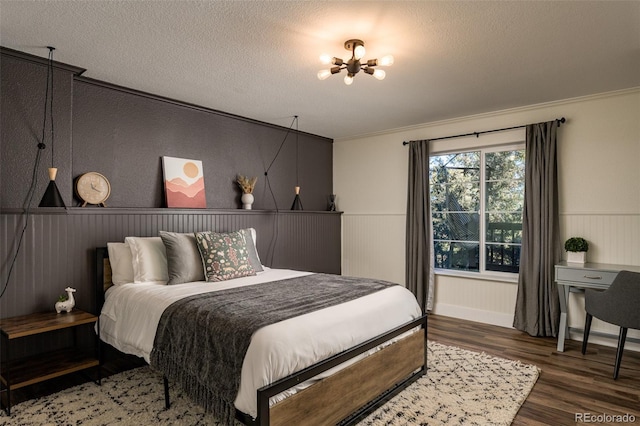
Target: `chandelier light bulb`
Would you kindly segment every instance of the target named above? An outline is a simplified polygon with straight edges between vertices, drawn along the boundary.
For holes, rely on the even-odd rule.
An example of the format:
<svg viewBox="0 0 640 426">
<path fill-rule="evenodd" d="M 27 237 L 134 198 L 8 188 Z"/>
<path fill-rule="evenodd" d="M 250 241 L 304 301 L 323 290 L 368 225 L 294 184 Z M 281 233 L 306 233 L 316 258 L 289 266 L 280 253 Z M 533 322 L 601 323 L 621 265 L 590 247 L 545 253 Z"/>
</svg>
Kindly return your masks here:
<svg viewBox="0 0 640 426">
<path fill-rule="evenodd" d="M 373 74 L 374 77 L 379 80 L 383 80 L 386 76 L 386 72 L 384 70 L 376 69 Z"/>
<path fill-rule="evenodd" d="M 350 39 L 344 42 L 344 48 L 351 53 L 347 61 L 337 57 L 332 57 L 327 54 L 320 55 L 320 61 L 324 64 L 330 65 L 329 69 L 322 70 L 317 73 L 318 79 L 324 80 L 333 75 L 345 70 L 347 75 L 343 78 L 346 85 L 351 85 L 356 75 L 362 71 L 367 74 L 372 75 L 379 80 L 383 80 L 386 76 L 386 72 L 376 67 L 381 66 L 391 66 L 394 62 L 394 57 L 391 55 L 386 55 L 379 59 L 362 59 L 365 55 L 364 41 L 357 39 Z"/>
<path fill-rule="evenodd" d="M 320 55 L 320 62 L 325 65 L 333 63 L 332 62 L 332 56 L 328 54 L 324 54 Z"/>
<path fill-rule="evenodd" d="M 378 65 L 383 66 L 389 66 L 393 65 L 394 61 L 394 57 L 391 55 L 388 55 L 384 56 L 378 60 Z"/>
<path fill-rule="evenodd" d="M 328 78 L 328 77 L 332 75 L 331 71 L 327 69 L 322 69 L 324 70 L 320 70 L 317 74 L 317 76 L 319 80 L 324 80 Z"/>
</svg>

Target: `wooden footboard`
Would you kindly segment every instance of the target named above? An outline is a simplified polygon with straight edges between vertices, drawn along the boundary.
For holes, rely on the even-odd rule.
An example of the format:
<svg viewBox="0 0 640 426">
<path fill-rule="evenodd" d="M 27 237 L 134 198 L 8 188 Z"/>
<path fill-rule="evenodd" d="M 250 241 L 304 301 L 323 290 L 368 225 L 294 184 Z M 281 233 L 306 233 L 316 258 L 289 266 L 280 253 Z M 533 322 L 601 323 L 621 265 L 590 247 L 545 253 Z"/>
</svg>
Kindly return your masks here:
<svg viewBox="0 0 640 426">
<path fill-rule="evenodd" d="M 270 426 L 302 424 L 306 426 L 335 425 L 405 379 L 424 365 L 424 332 L 421 331 L 391 345 L 312 386 L 274 405 L 270 410 Z"/>
<path fill-rule="evenodd" d="M 258 418 L 254 420 L 242 415 L 238 418 L 247 424 L 276 426 L 297 424 L 316 425 L 354 424 L 359 420 L 426 373 L 426 333 L 427 317 L 426 315 L 393 330 L 263 388 L 257 390 L 258 406 Z M 416 327 L 421 329 L 365 358 L 270 407 L 269 398 L 313 377 Z"/>
</svg>

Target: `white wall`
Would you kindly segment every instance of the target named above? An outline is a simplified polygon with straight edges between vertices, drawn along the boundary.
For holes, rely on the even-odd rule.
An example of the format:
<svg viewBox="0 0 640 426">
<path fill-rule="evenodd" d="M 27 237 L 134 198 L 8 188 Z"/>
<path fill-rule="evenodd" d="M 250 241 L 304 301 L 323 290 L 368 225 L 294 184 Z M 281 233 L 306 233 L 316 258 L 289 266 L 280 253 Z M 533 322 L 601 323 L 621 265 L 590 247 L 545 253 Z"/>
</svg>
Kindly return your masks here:
<svg viewBox="0 0 640 426">
<path fill-rule="evenodd" d="M 408 147 L 402 145 L 403 141 L 432 138 L 514 126 L 566 117 L 567 121 L 559 130 L 559 177 L 561 228 L 561 240 L 577 235 L 582 236 L 590 242 L 588 261 L 618 264 L 640 265 L 640 88 L 626 90 L 432 123 L 336 141 L 334 145 L 334 191 L 337 195 L 337 209 L 344 211 L 343 226 L 342 270 L 344 274 L 379 278 L 404 283 L 405 247 L 405 221 Z M 511 327 L 517 289 L 515 283 L 438 275 L 436 279 L 435 312 L 447 315 Z M 570 326 L 581 326 L 584 315 L 579 300 L 572 300 Z M 606 326 L 594 322 L 593 330 L 609 330 Z M 466 142 L 454 139 L 438 144 L 458 144 Z M 485 136 L 481 135 L 475 143 L 482 144 Z M 513 132 L 509 132 L 504 138 L 513 138 Z"/>
</svg>

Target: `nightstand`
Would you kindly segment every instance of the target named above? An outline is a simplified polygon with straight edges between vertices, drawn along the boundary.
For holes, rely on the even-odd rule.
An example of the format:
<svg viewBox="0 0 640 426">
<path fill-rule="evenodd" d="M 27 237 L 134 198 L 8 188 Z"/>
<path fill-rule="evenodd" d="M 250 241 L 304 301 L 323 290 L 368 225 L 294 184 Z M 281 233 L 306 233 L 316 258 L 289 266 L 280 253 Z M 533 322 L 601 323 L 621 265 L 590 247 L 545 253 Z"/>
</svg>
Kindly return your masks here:
<svg viewBox="0 0 640 426">
<path fill-rule="evenodd" d="M 4 409 L 10 416 L 11 400 L 11 390 L 37 383 L 74 372 L 83 370 L 93 367 L 97 367 L 98 385 L 101 380 L 99 334 L 96 339 L 95 354 L 83 352 L 77 346 L 73 346 L 26 358 L 11 360 L 11 343 L 17 339 L 64 329 L 95 324 L 99 317 L 75 308 L 71 313 L 44 312 L 4 319 L 0 320 L 0 332 L 2 343 L 6 350 L 0 370 L 0 386 L 6 389 L 7 403 Z M 2 400 L 0 396 L 0 408 L 2 408 Z M 76 331 L 74 329 L 74 343 Z"/>
</svg>

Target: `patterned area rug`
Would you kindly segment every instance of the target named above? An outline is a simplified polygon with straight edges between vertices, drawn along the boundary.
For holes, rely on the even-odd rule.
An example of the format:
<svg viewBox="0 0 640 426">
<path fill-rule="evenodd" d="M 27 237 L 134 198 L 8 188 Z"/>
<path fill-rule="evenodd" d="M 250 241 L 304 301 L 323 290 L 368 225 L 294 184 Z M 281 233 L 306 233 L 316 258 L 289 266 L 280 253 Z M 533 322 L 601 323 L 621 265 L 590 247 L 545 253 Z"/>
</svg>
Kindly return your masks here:
<svg viewBox="0 0 640 426">
<path fill-rule="evenodd" d="M 444 345 L 428 342 L 428 373 L 361 422 L 362 426 L 375 425 L 509 425 L 536 382 L 539 372 L 537 367 Z M 12 415 L 9 419 L 3 410 L 0 414 L 0 425 L 42 426 L 47 425 L 220 425 L 213 417 L 194 404 L 178 389 L 171 388 L 172 407 L 165 411 L 162 377 L 146 366 L 104 378 L 100 387 L 91 382 L 68 389 L 49 396 L 21 403 L 12 407 Z"/>
</svg>

